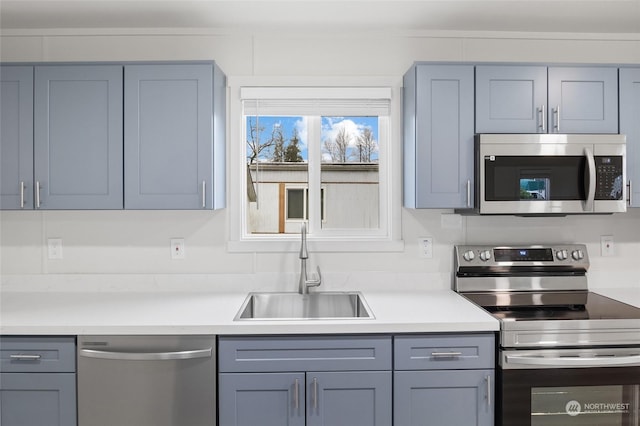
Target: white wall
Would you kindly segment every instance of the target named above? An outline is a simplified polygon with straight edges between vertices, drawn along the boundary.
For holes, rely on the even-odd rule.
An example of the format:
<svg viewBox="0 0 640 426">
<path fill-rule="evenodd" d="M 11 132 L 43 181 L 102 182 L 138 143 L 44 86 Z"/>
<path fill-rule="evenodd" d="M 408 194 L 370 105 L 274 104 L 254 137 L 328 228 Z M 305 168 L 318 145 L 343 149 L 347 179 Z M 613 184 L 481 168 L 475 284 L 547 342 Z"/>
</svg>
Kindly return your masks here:
<svg viewBox="0 0 640 426">
<path fill-rule="evenodd" d="M 399 81 L 413 61 L 496 61 L 535 62 L 640 63 L 640 37 L 579 35 L 431 33 L 395 34 L 288 34 L 280 33 L 246 34 L 237 33 L 221 34 L 205 31 L 178 32 L 138 30 L 66 31 L 5 31 L 0 38 L 0 60 L 5 61 L 110 61 L 215 59 L 228 76 L 378 76 L 391 77 Z M 298 266 L 296 254 L 227 253 L 229 215 L 237 213 L 227 210 L 212 212 L 131 211 L 31 212 L 0 212 L 1 264 L 3 280 L 23 276 L 66 276 L 70 274 L 237 274 L 279 274 L 295 272 Z M 320 264 L 326 273 L 355 275 L 379 272 L 384 276 L 411 277 L 427 287 L 448 287 L 452 264 L 452 246 L 457 243 L 583 242 L 588 244 L 592 263 L 590 278 L 592 287 L 640 286 L 639 267 L 635 258 L 640 251 L 640 209 L 612 216 L 576 216 L 560 218 L 463 217 L 459 228 L 442 227 L 442 220 L 449 218 L 450 211 L 402 210 L 402 229 L 406 249 L 397 253 L 312 253 L 313 262 Z M 185 237 L 187 259 L 180 261 L 169 259 L 169 238 Z M 64 239 L 64 260 L 47 260 L 46 240 L 53 237 Z M 435 242 L 434 259 L 425 259 L 418 257 L 417 240 L 421 236 L 433 236 Z M 614 257 L 600 257 L 600 235 L 614 235 L 616 253 Z"/>
</svg>

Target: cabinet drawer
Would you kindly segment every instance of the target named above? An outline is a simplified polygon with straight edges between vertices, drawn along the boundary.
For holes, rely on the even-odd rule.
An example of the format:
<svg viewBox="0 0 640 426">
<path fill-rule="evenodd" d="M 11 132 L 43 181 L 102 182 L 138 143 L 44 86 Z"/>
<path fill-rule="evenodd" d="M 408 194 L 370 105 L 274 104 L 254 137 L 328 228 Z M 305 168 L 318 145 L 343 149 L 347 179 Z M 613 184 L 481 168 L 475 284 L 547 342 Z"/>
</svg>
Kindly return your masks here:
<svg viewBox="0 0 640 426">
<path fill-rule="evenodd" d="M 13 337 L 7 336 L 0 338 L 0 369 L 3 373 L 16 372 L 75 372 L 75 337 L 70 336 L 60 337 Z"/>
<path fill-rule="evenodd" d="M 391 336 L 311 336 L 307 337 L 287 336 L 263 336 L 249 337 L 232 336 L 219 338 L 219 372 L 269 372 L 292 371 L 344 371 L 367 370 L 391 370 Z"/>
<path fill-rule="evenodd" d="M 494 368 L 495 352 L 493 334 L 460 334 L 458 335 L 426 335 L 398 336 L 394 337 L 395 363 L 395 370 L 402 370 L 462 369 Z"/>
</svg>

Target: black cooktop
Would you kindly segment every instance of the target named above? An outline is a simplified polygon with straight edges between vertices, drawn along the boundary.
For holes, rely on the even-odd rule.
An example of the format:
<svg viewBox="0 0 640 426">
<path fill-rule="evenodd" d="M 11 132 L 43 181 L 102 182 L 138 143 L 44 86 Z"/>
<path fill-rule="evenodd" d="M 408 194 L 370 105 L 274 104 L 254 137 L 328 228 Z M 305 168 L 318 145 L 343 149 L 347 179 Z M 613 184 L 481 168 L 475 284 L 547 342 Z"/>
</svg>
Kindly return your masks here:
<svg viewBox="0 0 640 426">
<path fill-rule="evenodd" d="M 560 320 L 601 320 L 640 319 L 640 308 L 591 292 L 581 292 L 544 292 L 540 293 L 532 292 L 504 293 L 465 293 L 464 296 L 488 311 L 497 318 L 504 321 L 532 321 L 543 320 L 547 321 Z"/>
</svg>

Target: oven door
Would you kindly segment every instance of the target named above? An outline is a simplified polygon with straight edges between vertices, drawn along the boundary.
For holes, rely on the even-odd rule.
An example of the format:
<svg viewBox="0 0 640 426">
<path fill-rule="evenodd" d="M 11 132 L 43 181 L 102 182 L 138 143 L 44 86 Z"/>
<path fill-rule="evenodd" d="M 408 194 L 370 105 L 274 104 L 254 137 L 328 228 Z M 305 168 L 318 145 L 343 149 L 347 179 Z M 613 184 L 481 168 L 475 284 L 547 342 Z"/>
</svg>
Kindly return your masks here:
<svg viewBox="0 0 640 426">
<path fill-rule="evenodd" d="M 640 348 L 625 348 L 621 349 L 501 351 L 501 367 L 498 372 L 497 425 L 506 426 L 640 426 Z"/>
</svg>

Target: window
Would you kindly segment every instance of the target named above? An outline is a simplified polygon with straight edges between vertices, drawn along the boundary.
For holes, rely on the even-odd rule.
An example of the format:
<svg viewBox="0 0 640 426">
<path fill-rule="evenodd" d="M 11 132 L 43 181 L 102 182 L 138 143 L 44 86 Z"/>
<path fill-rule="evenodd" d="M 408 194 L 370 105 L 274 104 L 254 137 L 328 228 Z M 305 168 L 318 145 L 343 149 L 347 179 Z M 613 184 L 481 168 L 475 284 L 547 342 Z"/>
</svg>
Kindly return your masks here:
<svg viewBox="0 0 640 426">
<path fill-rule="evenodd" d="M 308 188 L 304 187 L 294 187 L 288 186 L 286 189 L 286 205 L 284 209 L 286 212 L 286 220 L 292 222 L 297 222 L 298 224 L 302 221 L 309 221 L 308 204 L 308 194 L 309 196 Z M 321 188 L 321 220 L 324 221 L 325 211 L 325 188 Z"/>
<path fill-rule="evenodd" d="M 243 187 L 238 188 L 237 204 L 243 214 L 235 222 L 237 237 L 231 237 L 230 249 L 243 249 L 234 242 L 276 242 L 298 239 L 302 220 L 308 223 L 310 241 L 340 243 L 343 249 L 353 242 L 397 242 L 398 225 L 391 222 L 393 214 L 390 178 L 391 152 L 400 148 L 391 146 L 390 118 L 391 114 L 391 88 L 344 88 L 276 87 L 240 87 L 238 104 L 240 127 L 239 137 L 232 142 L 242 144 L 233 151 L 242 153 L 242 158 L 232 157 L 242 170 Z M 236 193 L 232 187 L 232 200 Z M 366 250 L 372 250 L 370 243 Z"/>
</svg>

